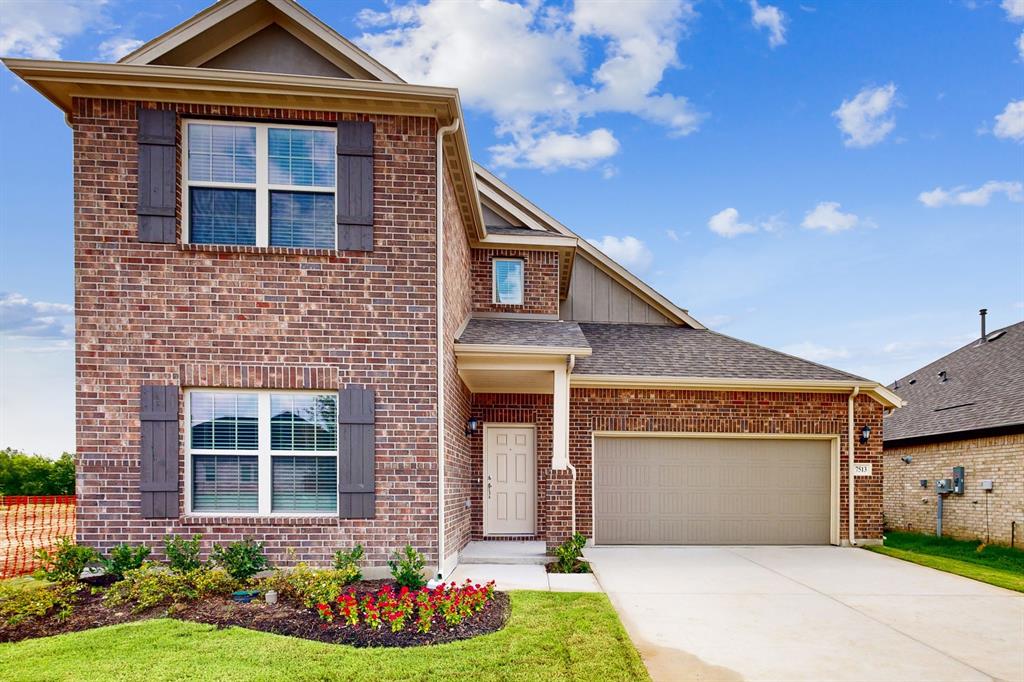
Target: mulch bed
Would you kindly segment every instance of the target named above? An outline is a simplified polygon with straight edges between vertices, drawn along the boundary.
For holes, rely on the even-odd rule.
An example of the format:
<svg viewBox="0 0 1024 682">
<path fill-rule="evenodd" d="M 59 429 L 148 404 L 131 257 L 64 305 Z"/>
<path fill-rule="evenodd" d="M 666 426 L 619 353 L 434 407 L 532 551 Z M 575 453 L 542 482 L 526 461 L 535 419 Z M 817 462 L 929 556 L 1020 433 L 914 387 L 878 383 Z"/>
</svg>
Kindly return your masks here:
<svg viewBox="0 0 1024 682">
<path fill-rule="evenodd" d="M 507 594 L 497 591 L 480 612 L 456 626 L 449 626 L 436 620 L 430 632 L 425 634 L 417 632 L 414 625 L 395 634 L 385 627 L 376 630 L 363 626 L 349 627 L 338 620 L 326 624 L 313 610 L 282 600 L 272 606 L 259 599 L 247 604 L 239 604 L 228 598 L 213 598 L 174 605 L 170 608 L 159 607 L 143 612 L 133 612 L 130 604 L 113 608 L 102 605 L 102 594 L 95 594 L 86 586 L 79 594 L 79 599 L 69 618 L 62 622 L 53 617 L 31 618 L 12 626 L 0 622 L 0 642 L 12 642 L 165 616 L 224 627 L 232 626 L 329 643 L 350 645 L 358 647 L 409 647 L 458 641 L 497 631 L 505 625 L 510 612 L 510 601 Z M 376 592 L 386 581 L 365 581 L 352 586 L 359 596 Z"/>
</svg>

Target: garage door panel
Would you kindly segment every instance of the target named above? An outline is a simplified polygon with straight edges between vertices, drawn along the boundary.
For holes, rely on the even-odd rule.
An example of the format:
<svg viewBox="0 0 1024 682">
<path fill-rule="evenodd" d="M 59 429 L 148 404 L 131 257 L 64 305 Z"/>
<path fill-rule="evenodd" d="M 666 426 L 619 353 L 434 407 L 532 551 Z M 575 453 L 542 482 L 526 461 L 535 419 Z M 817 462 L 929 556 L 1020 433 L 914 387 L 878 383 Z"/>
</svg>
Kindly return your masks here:
<svg viewBox="0 0 1024 682">
<path fill-rule="evenodd" d="M 599 544 L 826 544 L 830 541 L 831 513 L 831 445 L 828 441 L 800 440 L 647 437 L 623 438 L 595 438 L 594 465 L 595 536 Z"/>
</svg>

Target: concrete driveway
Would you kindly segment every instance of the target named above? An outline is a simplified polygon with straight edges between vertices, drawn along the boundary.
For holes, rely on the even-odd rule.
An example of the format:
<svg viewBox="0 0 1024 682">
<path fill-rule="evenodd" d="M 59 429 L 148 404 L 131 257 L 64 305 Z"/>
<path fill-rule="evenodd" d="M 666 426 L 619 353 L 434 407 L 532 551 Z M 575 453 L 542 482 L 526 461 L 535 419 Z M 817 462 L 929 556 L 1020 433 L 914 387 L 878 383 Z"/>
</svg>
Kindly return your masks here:
<svg viewBox="0 0 1024 682">
<path fill-rule="evenodd" d="M 611 547 L 587 549 L 586 553 L 604 590 L 608 593 L 655 680 L 943 680 L 1024 680 L 1024 595 L 859 549 L 822 547 Z"/>
</svg>

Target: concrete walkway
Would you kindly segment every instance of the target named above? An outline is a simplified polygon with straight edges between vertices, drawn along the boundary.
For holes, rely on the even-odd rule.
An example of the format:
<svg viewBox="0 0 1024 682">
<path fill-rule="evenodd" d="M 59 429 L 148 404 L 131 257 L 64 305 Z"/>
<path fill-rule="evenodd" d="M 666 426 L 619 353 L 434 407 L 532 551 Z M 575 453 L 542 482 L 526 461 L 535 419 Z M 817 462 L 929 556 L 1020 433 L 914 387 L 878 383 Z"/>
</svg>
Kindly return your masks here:
<svg viewBox="0 0 1024 682">
<path fill-rule="evenodd" d="M 1024 680 L 1024 595 L 859 549 L 820 547 L 619 547 L 587 549 L 585 553 L 656 680 L 943 680 Z"/>
<path fill-rule="evenodd" d="M 446 580 L 451 581 L 462 582 L 468 578 L 476 582 L 495 580 L 497 589 L 505 591 L 512 590 L 531 590 L 569 592 L 598 592 L 602 591 L 592 574 L 548 574 L 544 565 L 474 564 L 460 564 Z"/>
</svg>

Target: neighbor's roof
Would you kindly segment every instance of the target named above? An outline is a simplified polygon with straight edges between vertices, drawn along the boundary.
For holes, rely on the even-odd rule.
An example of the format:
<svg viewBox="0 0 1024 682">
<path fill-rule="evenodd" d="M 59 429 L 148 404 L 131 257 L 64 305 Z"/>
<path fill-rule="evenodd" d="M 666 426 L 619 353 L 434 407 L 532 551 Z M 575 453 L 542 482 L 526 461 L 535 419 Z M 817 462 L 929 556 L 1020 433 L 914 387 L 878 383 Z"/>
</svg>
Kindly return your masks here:
<svg viewBox="0 0 1024 682">
<path fill-rule="evenodd" d="M 592 356 L 577 361 L 574 373 L 584 375 L 620 375 L 785 380 L 865 382 L 863 378 L 708 330 L 662 325 L 579 323 L 583 333 L 593 350 Z"/>
<path fill-rule="evenodd" d="M 519 320 L 492 318 L 472 318 L 456 342 L 463 346 L 521 346 L 543 348 L 587 349 L 589 346 L 577 322 L 549 320 Z"/>
<path fill-rule="evenodd" d="M 890 387 L 908 404 L 884 419 L 884 442 L 967 433 L 974 431 L 1024 426 L 1024 321 L 987 334 L 987 342 L 975 341 L 898 380 Z M 945 382 L 939 375 L 945 371 Z"/>
</svg>

